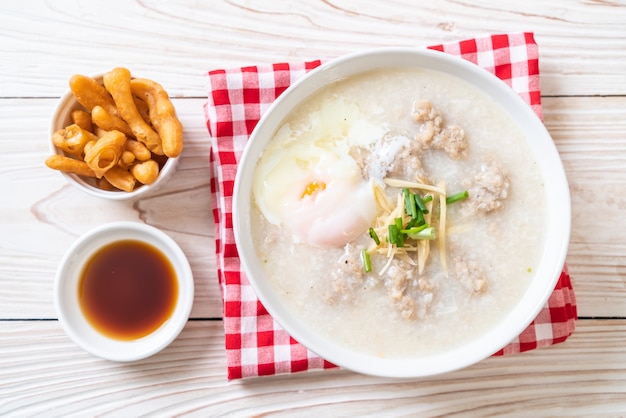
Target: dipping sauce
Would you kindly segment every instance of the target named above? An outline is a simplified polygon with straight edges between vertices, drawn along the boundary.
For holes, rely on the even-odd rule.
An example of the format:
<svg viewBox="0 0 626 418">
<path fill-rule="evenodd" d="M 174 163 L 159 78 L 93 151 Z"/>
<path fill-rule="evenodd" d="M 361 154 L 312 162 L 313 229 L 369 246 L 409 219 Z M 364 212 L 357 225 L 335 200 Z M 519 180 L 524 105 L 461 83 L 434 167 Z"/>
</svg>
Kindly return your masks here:
<svg viewBox="0 0 626 418">
<path fill-rule="evenodd" d="M 78 294 L 80 307 L 88 322 L 101 333 L 111 338 L 119 340 L 132 340 L 141 338 L 155 331 L 173 314 L 178 296 L 177 278 L 173 266 L 163 253 L 152 245 L 136 240 L 121 240 L 105 246 L 92 255 L 86 264 L 79 281 Z"/>
</svg>

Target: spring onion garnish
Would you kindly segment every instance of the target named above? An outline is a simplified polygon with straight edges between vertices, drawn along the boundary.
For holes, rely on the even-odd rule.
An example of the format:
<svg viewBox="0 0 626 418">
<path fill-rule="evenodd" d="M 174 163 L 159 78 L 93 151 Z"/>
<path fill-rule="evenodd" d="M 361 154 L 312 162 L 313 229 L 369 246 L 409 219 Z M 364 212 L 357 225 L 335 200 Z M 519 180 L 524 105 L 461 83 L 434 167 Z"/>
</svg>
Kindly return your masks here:
<svg viewBox="0 0 626 418">
<path fill-rule="evenodd" d="M 424 203 L 432 200 L 432 195 L 427 195 L 423 198 L 417 193 L 412 193 L 408 188 L 404 188 L 403 191 L 404 199 L 405 213 L 413 219 L 418 219 L 421 221 L 417 224 L 423 224 L 423 215 L 428 214 L 429 210 Z"/>
<path fill-rule="evenodd" d="M 404 247 L 405 240 L 406 238 L 406 234 L 404 234 L 400 231 L 403 229 L 402 218 L 395 218 L 394 223 L 389 225 L 388 228 L 389 237 L 388 238 L 389 243 L 394 244 L 398 247 Z"/>
<path fill-rule="evenodd" d="M 419 240 L 424 239 L 428 240 L 432 240 L 436 239 L 435 228 L 431 227 L 427 227 L 415 233 L 407 233 L 408 237 L 412 239 Z"/>
<path fill-rule="evenodd" d="M 414 219 L 417 218 L 419 211 L 420 211 L 418 207 L 413 193 L 410 192 L 408 188 L 403 189 L 405 204 L 405 212 Z"/>
<path fill-rule="evenodd" d="M 404 229 L 409 229 L 416 226 L 419 226 L 418 221 L 418 219 L 411 219 L 404 227 Z"/>
<path fill-rule="evenodd" d="M 446 197 L 446 204 L 450 204 L 467 198 L 470 195 L 466 189 L 465 191 L 459 192 Z"/>
<path fill-rule="evenodd" d="M 417 212 L 416 223 L 419 227 L 419 225 L 424 225 L 426 222 L 422 211 L 418 210 Z"/>
<path fill-rule="evenodd" d="M 430 240 L 437 240 L 445 270 L 445 250 L 445 243 L 438 242 L 445 240 L 445 222 L 446 204 L 467 198 L 468 191 L 457 193 L 446 198 L 445 184 L 434 186 L 418 183 L 392 179 L 385 179 L 385 183 L 392 187 L 401 188 L 401 194 L 398 194 L 395 204 L 389 201 L 382 191 L 376 196 L 383 213 L 378 215 L 375 226 L 369 227 L 369 234 L 376 246 L 371 245 L 365 249 L 361 250 L 361 256 L 365 272 L 372 272 L 371 254 L 386 254 L 388 260 L 378 274 L 382 275 L 389 267 L 395 256 L 408 261 L 419 267 L 419 272 L 423 272 L 429 254 Z M 434 212 L 439 212 L 438 224 L 436 228 L 430 224 Z M 387 229 L 378 228 L 378 225 L 386 225 Z M 411 259 L 410 254 L 415 254 L 416 261 Z"/>
<path fill-rule="evenodd" d="M 410 227 L 410 228 L 400 230 L 401 233 L 404 233 L 409 235 L 410 237 L 412 234 L 416 234 L 425 229 L 429 227 L 427 224 L 422 224 L 424 225 Z"/>
<path fill-rule="evenodd" d="M 363 263 L 365 271 L 366 272 L 371 272 L 372 268 L 370 256 L 367 250 L 368 249 L 363 248 L 361 252 L 361 256 Z"/>
<path fill-rule="evenodd" d="M 391 224 L 389 225 L 388 226 L 388 241 L 389 243 L 398 245 L 398 237 L 400 234 L 400 232 L 395 224 Z"/>
<path fill-rule="evenodd" d="M 426 214 L 429 212 L 426 206 L 424 201 L 419 194 L 414 194 L 414 197 L 415 203 L 419 209 L 422 213 L 422 214 Z"/>
<path fill-rule="evenodd" d="M 369 234 L 376 244 L 376 245 L 380 245 L 380 240 L 375 230 L 371 227 L 369 229 Z"/>
<path fill-rule="evenodd" d="M 403 192 L 404 200 L 404 205 L 405 213 L 410 216 L 413 216 L 413 211 L 412 209 L 410 199 L 411 201 L 411 192 L 406 188 L 405 188 L 401 191 Z"/>
</svg>

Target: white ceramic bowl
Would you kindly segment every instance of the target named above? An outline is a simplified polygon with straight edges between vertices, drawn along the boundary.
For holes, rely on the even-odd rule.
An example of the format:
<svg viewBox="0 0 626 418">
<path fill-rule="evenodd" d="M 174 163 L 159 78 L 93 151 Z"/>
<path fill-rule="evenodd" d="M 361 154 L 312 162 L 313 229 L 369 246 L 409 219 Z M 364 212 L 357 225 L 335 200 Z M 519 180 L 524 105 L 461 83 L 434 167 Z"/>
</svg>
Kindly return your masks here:
<svg viewBox="0 0 626 418">
<path fill-rule="evenodd" d="M 182 250 L 167 234 L 153 227 L 137 222 L 113 222 L 95 228 L 80 237 L 67 251 L 62 259 L 57 271 L 54 284 L 54 301 L 60 324 L 69 337 L 78 345 L 95 356 L 108 360 L 124 362 L 139 360 L 155 354 L 171 343 L 179 334 L 187 322 L 192 307 L 194 296 L 194 283 L 191 268 Z M 173 314 L 157 329 L 144 337 L 133 340 L 119 340 L 108 337 L 97 331 L 84 316 L 79 303 L 79 283 L 85 264 L 95 252 L 104 246 L 122 240 L 135 240 L 142 241 L 155 247 L 170 261 L 175 272 L 178 286 L 178 294 Z"/>
<path fill-rule="evenodd" d="M 158 178 L 154 183 L 147 185 L 143 185 L 139 184 L 132 192 L 128 192 L 120 190 L 106 190 L 96 187 L 93 181 L 71 173 L 60 172 L 66 179 L 71 184 L 80 190 L 90 195 L 111 200 L 133 200 L 146 195 L 153 193 L 162 187 L 175 172 L 180 157 L 176 158 L 168 158 L 160 171 Z M 72 124 L 71 113 L 73 110 L 82 109 L 82 107 L 75 98 L 71 90 L 68 90 L 60 99 L 56 106 L 51 120 L 49 136 L 50 149 L 53 154 L 66 155 L 63 151 L 57 148 L 52 142 L 52 134 L 58 130 L 66 127 Z M 92 77 L 102 83 L 102 75 L 96 75 Z"/>
<path fill-rule="evenodd" d="M 547 130 L 528 105 L 506 84 L 481 68 L 459 58 L 435 51 L 400 48 L 389 48 L 358 53 L 340 58 L 319 67 L 299 80 L 283 93 L 264 115 L 254 131 L 241 159 L 235 183 L 233 209 L 234 232 L 240 258 L 249 280 L 261 301 L 270 313 L 292 337 L 325 359 L 342 367 L 366 374 L 395 377 L 417 377 L 437 374 L 465 367 L 492 355 L 519 335 L 537 315 L 553 291 L 563 266 L 569 242 L 570 224 L 570 199 L 568 185 L 559 155 Z M 547 237 L 542 258 L 535 275 L 525 293 L 511 312 L 483 335 L 456 349 L 422 357 L 398 359 L 376 357 L 347 349 L 317 334 L 299 322 L 288 310 L 272 290 L 263 272 L 261 261 L 257 258 L 251 235 L 251 192 L 255 165 L 264 148 L 284 119 L 304 100 L 328 84 L 365 71 L 391 67 L 415 67 L 438 71 L 459 77 L 489 95 L 506 110 L 525 133 L 544 175 L 547 201 Z"/>
</svg>

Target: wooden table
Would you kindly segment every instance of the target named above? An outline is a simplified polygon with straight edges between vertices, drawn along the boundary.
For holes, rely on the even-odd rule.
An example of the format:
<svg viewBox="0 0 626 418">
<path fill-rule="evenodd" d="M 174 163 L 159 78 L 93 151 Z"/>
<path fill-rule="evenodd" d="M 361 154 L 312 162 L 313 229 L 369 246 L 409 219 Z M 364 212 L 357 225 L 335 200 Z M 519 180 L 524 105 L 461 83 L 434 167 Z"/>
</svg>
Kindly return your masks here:
<svg viewBox="0 0 626 418">
<path fill-rule="evenodd" d="M 300 1 L 121 1 L 22 0 L 0 4 L 0 404 L 1 416 L 187 415 L 208 416 L 372 416 L 421 415 L 624 416 L 626 412 L 626 221 L 626 3 L 621 0 L 535 0 L 506 5 L 498 1 Z M 572 191 L 573 226 L 568 261 L 577 294 L 580 319 L 575 333 L 566 343 L 518 355 L 488 359 L 466 369 L 436 377 L 406 381 L 362 376 L 346 371 L 330 371 L 227 382 L 219 290 L 216 278 L 209 182 L 209 138 L 201 111 L 206 95 L 203 74 L 210 69 L 292 60 L 328 58 L 371 47 L 425 45 L 466 38 L 485 32 L 533 31 L 539 44 L 545 122 L 561 153 Z M 121 364 L 100 360 L 79 349 L 61 330 L 53 307 L 52 286 L 57 263 L 71 243 L 90 228 L 112 220 L 133 220 L 156 226 L 174 238 L 188 255 L 196 279 L 196 296 L 191 318 L 179 338 L 161 353 L 137 363 Z M 159 195 L 133 203 L 106 202 L 82 194 L 42 164 L 48 153 L 48 125 L 54 107 L 73 73 L 93 74 L 121 65 L 163 84 L 172 96 L 186 132 L 186 145 L 177 174 Z"/>
</svg>

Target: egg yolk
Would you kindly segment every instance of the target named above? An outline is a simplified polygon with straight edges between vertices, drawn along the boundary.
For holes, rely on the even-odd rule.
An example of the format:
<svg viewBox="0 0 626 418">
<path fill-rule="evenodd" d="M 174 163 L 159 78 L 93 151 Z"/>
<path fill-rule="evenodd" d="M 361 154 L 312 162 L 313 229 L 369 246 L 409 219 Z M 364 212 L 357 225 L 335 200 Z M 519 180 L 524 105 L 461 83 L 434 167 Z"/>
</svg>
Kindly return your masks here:
<svg viewBox="0 0 626 418">
<path fill-rule="evenodd" d="M 311 196 L 312 195 L 319 191 L 322 191 L 326 188 L 326 184 L 323 182 L 317 182 L 315 181 L 308 184 L 301 196 L 301 199 L 303 199 L 307 196 Z"/>
</svg>

